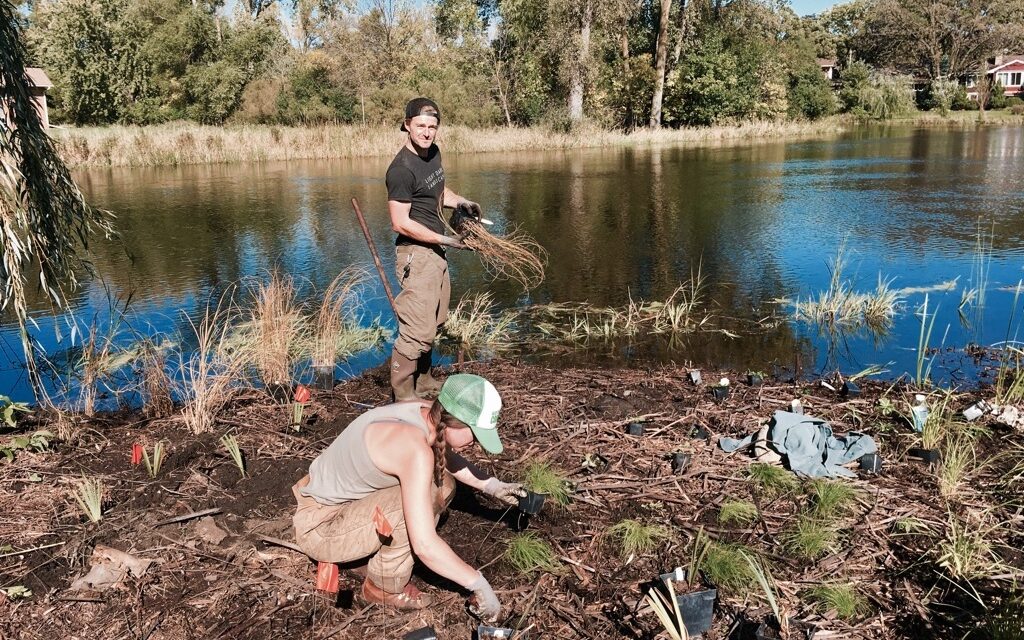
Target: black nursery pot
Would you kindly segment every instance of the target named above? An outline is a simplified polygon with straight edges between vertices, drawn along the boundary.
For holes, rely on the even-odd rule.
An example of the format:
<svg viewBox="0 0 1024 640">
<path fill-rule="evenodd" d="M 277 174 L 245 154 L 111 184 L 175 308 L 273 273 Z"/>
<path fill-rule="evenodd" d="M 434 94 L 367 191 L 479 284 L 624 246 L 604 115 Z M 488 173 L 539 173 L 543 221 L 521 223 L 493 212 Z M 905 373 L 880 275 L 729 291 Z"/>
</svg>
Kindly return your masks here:
<svg viewBox="0 0 1024 640">
<path fill-rule="evenodd" d="M 267 390 L 270 395 L 276 402 L 283 403 L 287 403 L 291 401 L 292 395 L 292 386 L 287 383 L 267 383 Z"/>
<path fill-rule="evenodd" d="M 697 385 L 701 384 L 702 378 L 700 370 L 693 370 L 688 373 L 688 376 L 692 384 Z"/>
<path fill-rule="evenodd" d="M 716 386 L 711 388 L 712 394 L 715 400 L 720 402 L 725 400 L 729 394 L 729 386 Z"/>
<path fill-rule="evenodd" d="M 675 596 L 688 634 L 690 637 L 704 634 L 712 626 L 714 605 L 717 598 L 717 589 L 710 588 Z"/>
<path fill-rule="evenodd" d="M 843 397 L 855 397 L 860 395 L 860 387 L 856 383 L 849 381 L 845 381 L 840 389 L 840 395 Z"/>
<path fill-rule="evenodd" d="M 314 367 L 314 388 L 321 390 L 332 390 L 335 382 L 335 370 L 333 366 L 326 366 L 322 367 Z"/>
<path fill-rule="evenodd" d="M 428 626 L 407 633 L 403 636 L 403 640 L 436 640 L 437 636 L 433 627 Z"/>
<path fill-rule="evenodd" d="M 642 436 L 644 433 L 644 424 L 637 422 L 632 422 L 627 425 L 626 433 L 633 436 Z"/>
<path fill-rule="evenodd" d="M 763 381 L 763 377 L 759 374 L 752 374 L 747 374 L 747 380 L 749 385 L 753 387 L 757 387 L 762 385 Z"/>
<path fill-rule="evenodd" d="M 684 594 L 676 594 L 676 601 L 679 607 L 688 636 L 696 636 L 704 633 L 712 626 L 714 605 L 717 598 L 717 589 L 702 580 L 703 588 Z M 674 572 L 660 575 L 661 586 L 666 587 L 666 580 L 671 579 L 678 584 L 686 583 L 686 571 L 678 569 Z"/>
<path fill-rule="evenodd" d="M 938 463 L 941 459 L 941 454 L 939 449 L 911 448 L 908 452 L 909 456 L 929 464 Z"/>
<path fill-rule="evenodd" d="M 710 433 L 705 426 L 698 424 L 691 429 L 690 436 L 695 439 L 700 440 L 708 440 L 710 437 Z"/>
<path fill-rule="evenodd" d="M 527 491 L 527 495 L 519 498 L 518 508 L 523 513 L 530 515 L 535 515 L 540 512 L 545 500 L 546 495 Z"/>
<path fill-rule="evenodd" d="M 688 467 L 691 461 L 691 457 L 688 453 L 677 452 L 672 455 L 671 462 L 671 467 L 673 474 L 680 474 Z"/>
<path fill-rule="evenodd" d="M 876 453 L 870 453 L 862 456 L 859 461 L 859 468 L 869 474 L 876 475 L 880 473 L 883 465 L 883 460 L 881 456 Z"/>
</svg>

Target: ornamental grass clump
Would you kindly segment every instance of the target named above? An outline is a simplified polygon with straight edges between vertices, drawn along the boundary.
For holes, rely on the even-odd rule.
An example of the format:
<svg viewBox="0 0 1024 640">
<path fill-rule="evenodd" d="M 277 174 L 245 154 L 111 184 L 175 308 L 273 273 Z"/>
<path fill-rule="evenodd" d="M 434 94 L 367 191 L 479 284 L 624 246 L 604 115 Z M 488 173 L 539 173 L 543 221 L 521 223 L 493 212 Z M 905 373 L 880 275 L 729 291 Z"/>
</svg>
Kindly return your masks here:
<svg viewBox="0 0 1024 640">
<path fill-rule="evenodd" d="M 161 349 L 150 340 L 146 338 L 141 345 L 142 386 L 143 415 L 149 418 L 165 418 L 174 414 L 173 385 L 166 369 L 166 361 Z"/>
<path fill-rule="evenodd" d="M 748 526 L 757 521 L 759 517 L 759 513 L 755 504 L 749 501 L 739 500 L 727 500 L 721 505 L 718 518 L 719 522 L 723 524 L 734 524 L 742 526 Z"/>
<path fill-rule="evenodd" d="M 806 560 L 814 560 L 827 553 L 835 550 L 838 539 L 838 532 L 834 523 L 806 513 L 799 515 L 793 524 L 782 533 L 782 540 L 784 549 L 793 556 Z"/>
<path fill-rule="evenodd" d="M 867 599 L 859 592 L 853 584 L 845 583 L 840 584 L 821 584 L 813 587 L 806 592 L 806 598 L 815 603 L 822 614 L 833 612 L 841 619 L 852 620 L 867 614 L 869 610 Z"/>
<path fill-rule="evenodd" d="M 853 507 L 857 498 L 857 491 L 842 481 L 818 479 L 809 482 L 807 486 L 807 492 L 810 499 L 811 514 L 818 518 L 829 520 L 847 515 Z"/>
<path fill-rule="evenodd" d="M 312 319 L 311 344 L 311 363 L 314 368 L 334 367 L 339 358 L 348 357 L 360 348 L 360 343 L 367 340 L 353 340 L 353 334 L 361 334 L 356 317 L 360 304 L 358 292 L 367 280 L 367 272 L 361 268 L 350 267 L 343 270 L 327 287 Z M 278 309 L 286 314 L 284 321 L 287 326 L 293 320 L 285 306 Z"/>
<path fill-rule="evenodd" d="M 724 590 L 741 595 L 749 593 L 755 581 L 754 574 L 744 555 L 754 552 L 743 545 L 714 542 L 709 542 L 704 550 L 699 563 L 699 568 L 711 583 Z"/>
<path fill-rule="evenodd" d="M 524 473 L 523 484 L 526 489 L 532 492 L 546 495 L 557 504 L 564 506 L 570 502 L 571 488 L 566 476 L 562 475 L 545 462 L 536 462 L 528 465 Z"/>
<path fill-rule="evenodd" d="M 609 527 L 606 531 L 606 535 L 618 542 L 622 558 L 631 558 L 637 555 L 643 555 L 652 551 L 661 543 L 671 538 L 671 531 L 666 527 L 658 525 L 647 525 L 632 519 L 624 519 Z"/>
<path fill-rule="evenodd" d="M 774 497 L 790 493 L 796 490 L 799 485 L 794 475 L 782 467 L 764 463 L 752 463 L 747 467 L 746 476 L 757 485 L 763 494 L 769 497 Z"/>
<path fill-rule="evenodd" d="M 533 532 L 526 532 L 512 537 L 509 541 L 503 557 L 515 570 L 524 575 L 531 575 L 537 572 L 558 573 L 562 566 L 550 545 Z"/>
<path fill-rule="evenodd" d="M 243 360 L 239 351 L 228 346 L 231 314 L 223 297 L 217 308 L 212 310 L 208 307 L 198 324 L 188 317 L 188 322 L 195 333 L 196 343 L 194 352 L 190 356 L 181 355 L 179 396 L 183 403 L 182 418 L 191 431 L 196 434 L 212 431 L 216 418 L 228 403 L 234 391 L 233 384 L 241 373 Z"/>
<path fill-rule="evenodd" d="M 297 354 L 302 328 L 302 315 L 297 299 L 297 293 L 294 281 L 290 276 L 273 271 L 267 280 L 257 282 L 250 286 L 251 305 L 247 312 L 248 317 L 246 325 L 248 332 L 243 348 L 262 382 L 267 385 L 291 383 L 294 358 Z"/>
</svg>

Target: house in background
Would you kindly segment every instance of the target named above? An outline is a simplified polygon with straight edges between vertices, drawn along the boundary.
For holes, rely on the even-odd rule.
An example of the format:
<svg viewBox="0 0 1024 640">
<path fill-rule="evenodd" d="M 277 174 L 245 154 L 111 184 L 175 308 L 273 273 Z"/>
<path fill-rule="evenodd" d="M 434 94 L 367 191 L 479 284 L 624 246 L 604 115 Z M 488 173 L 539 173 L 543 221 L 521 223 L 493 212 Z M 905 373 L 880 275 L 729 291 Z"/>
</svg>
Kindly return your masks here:
<svg viewBox="0 0 1024 640">
<path fill-rule="evenodd" d="M 836 68 L 837 59 L 830 59 L 818 58 L 817 63 L 828 80 L 833 81 L 837 79 Z"/>
<path fill-rule="evenodd" d="M 1002 84 L 1005 96 L 1024 96 L 1024 54 L 1016 55 L 1001 55 L 989 60 L 986 75 Z M 966 77 L 965 83 L 968 97 L 972 100 L 977 100 L 978 96 L 977 85 L 978 74 L 972 74 Z"/>
<path fill-rule="evenodd" d="M 26 68 L 26 76 L 28 81 L 31 98 L 40 116 L 41 121 L 44 128 L 49 128 L 47 99 L 46 92 L 53 84 L 42 68 Z M 8 117 L 6 105 L 0 105 L 4 107 L 2 111 L 5 126 L 11 126 Z"/>
</svg>

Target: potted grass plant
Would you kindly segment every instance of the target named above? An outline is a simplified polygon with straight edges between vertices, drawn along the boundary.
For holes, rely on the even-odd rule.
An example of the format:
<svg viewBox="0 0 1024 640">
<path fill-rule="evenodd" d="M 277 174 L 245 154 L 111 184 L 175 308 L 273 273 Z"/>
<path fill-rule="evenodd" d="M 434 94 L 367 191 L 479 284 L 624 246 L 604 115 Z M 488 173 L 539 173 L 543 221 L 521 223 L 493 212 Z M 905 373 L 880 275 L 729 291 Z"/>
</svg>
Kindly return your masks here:
<svg viewBox="0 0 1024 640">
<path fill-rule="evenodd" d="M 712 626 L 714 603 L 717 598 L 717 589 L 707 582 L 700 569 L 709 548 L 709 541 L 702 528 L 698 533 L 693 545 L 689 564 L 687 568 L 678 567 L 672 572 L 659 576 L 659 584 L 649 590 L 646 598 L 671 638 L 679 640 L 703 634 Z"/>
<path fill-rule="evenodd" d="M 729 388 L 730 382 L 728 378 L 724 377 L 720 379 L 718 384 L 711 387 L 712 394 L 715 400 L 722 403 L 729 395 Z"/>
</svg>

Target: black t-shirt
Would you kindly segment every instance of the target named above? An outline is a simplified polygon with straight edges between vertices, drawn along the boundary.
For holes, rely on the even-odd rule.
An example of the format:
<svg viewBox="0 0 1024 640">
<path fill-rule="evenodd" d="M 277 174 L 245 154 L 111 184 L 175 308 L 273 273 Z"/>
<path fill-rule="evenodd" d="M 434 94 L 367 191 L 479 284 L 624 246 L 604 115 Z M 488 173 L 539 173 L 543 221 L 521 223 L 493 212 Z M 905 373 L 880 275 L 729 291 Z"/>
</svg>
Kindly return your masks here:
<svg viewBox="0 0 1024 640">
<path fill-rule="evenodd" d="M 439 148 L 432 144 L 425 159 L 403 145 L 389 167 L 386 176 L 388 200 L 411 203 L 410 218 L 439 234 L 445 234 L 445 226 L 440 214 L 442 208 L 445 183 Z M 396 244 L 425 244 L 399 233 Z"/>
</svg>

